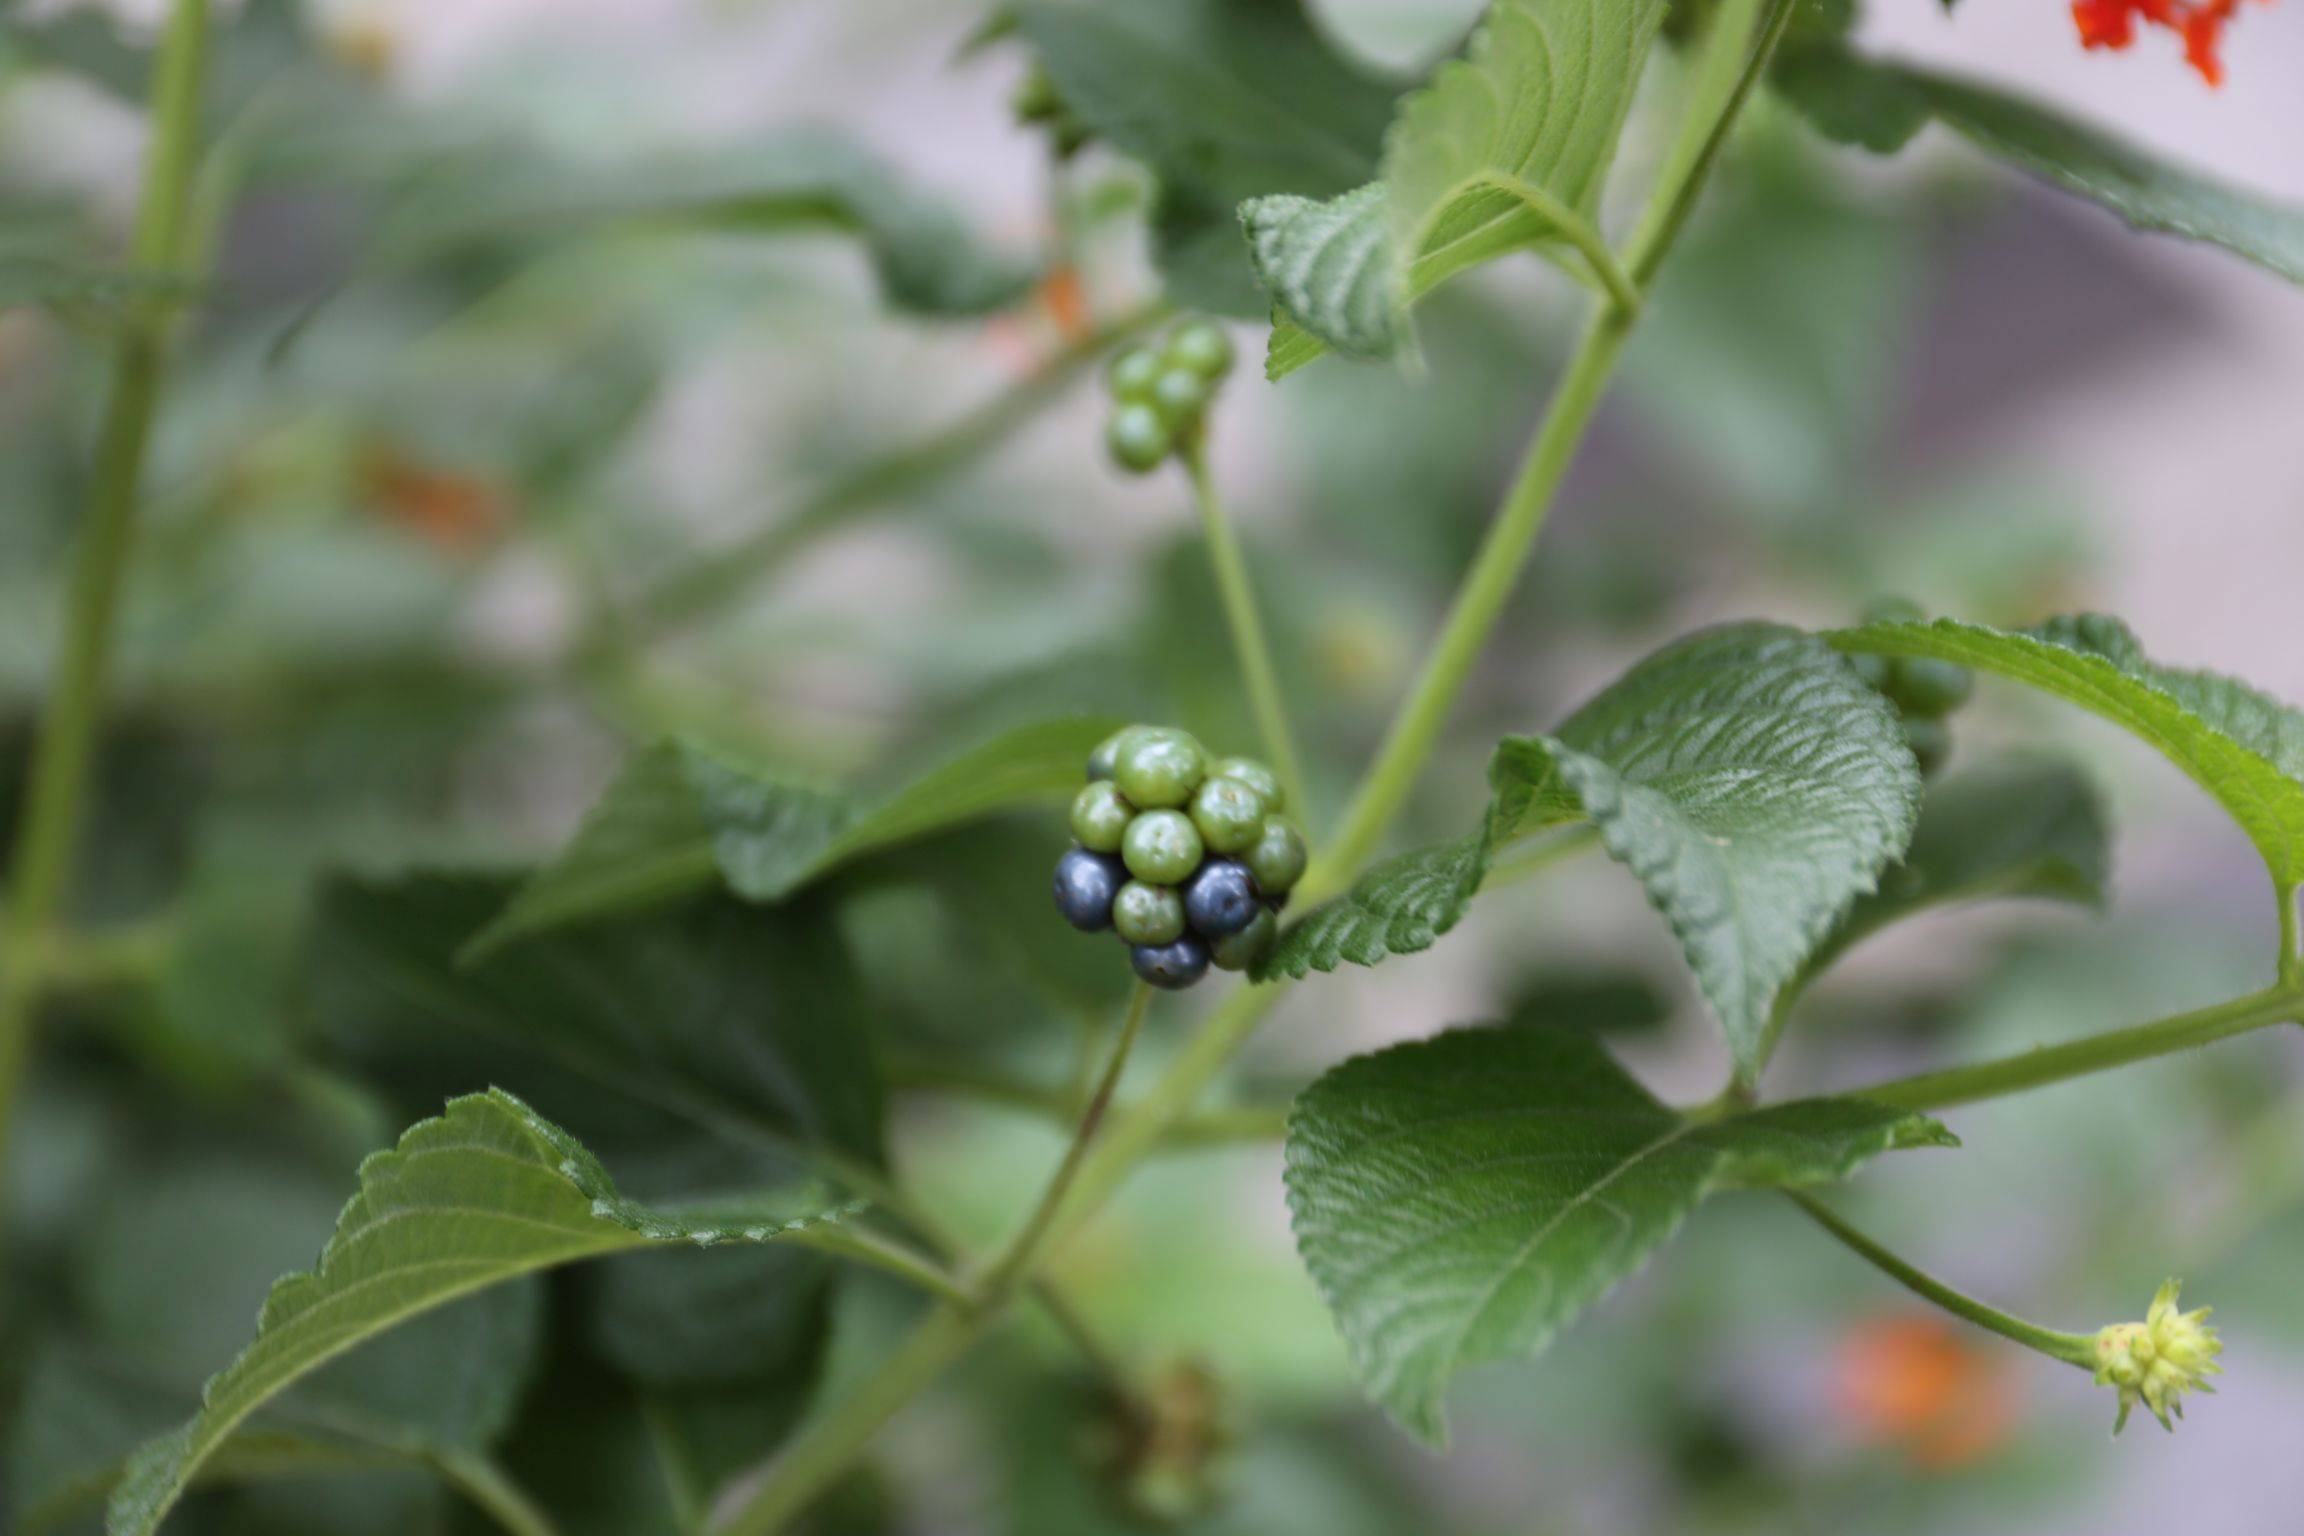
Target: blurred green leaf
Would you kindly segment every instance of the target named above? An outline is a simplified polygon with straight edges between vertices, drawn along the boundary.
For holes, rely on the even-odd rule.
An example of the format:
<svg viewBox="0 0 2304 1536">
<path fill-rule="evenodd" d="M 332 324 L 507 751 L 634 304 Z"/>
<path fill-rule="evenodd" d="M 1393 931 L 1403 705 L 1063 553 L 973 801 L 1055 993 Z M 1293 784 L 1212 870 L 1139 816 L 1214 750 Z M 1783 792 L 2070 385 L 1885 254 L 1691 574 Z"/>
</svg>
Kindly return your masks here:
<svg viewBox="0 0 2304 1536">
<path fill-rule="evenodd" d="M 1267 196 L 1245 204 L 1240 212 L 1260 279 L 1292 326 L 1347 356 L 1386 357 L 1400 346 L 1406 309 L 1444 279 L 1510 251 L 1533 247 L 1597 283 L 1614 264 L 1597 226 L 1601 190 L 1665 6 L 1648 0 L 1580 0 L 1564 4 L 1495 0 L 1461 58 L 1442 64 L 1428 87 L 1403 99 L 1386 141 L 1381 180 L 1323 204 L 1301 196 Z M 1278 326 L 1266 374 L 1274 378 L 1309 359 L 1300 337 Z"/>
<path fill-rule="evenodd" d="M 1005 10 L 1044 66 L 1069 112 L 1112 146 L 1150 166 L 1161 182 L 1156 227 L 1171 298 L 1181 306 L 1259 316 L 1265 307 L 1237 236 L 1234 209 L 1244 199 L 1282 192 L 1324 197 L 1357 185 L 1373 173 L 1397 87 L 1344 60 L 1328 44 L 1295 0 L 1012 0 Z"/>
<path fill-rule="evenodd" d="M 1818 639 L 1778 625 L 1737 624 L 1699 632 L 1657 652 L 1572 715 L 1555 737 L 1507 737 L 1490 763 L 1493 798 L 1480 830 L 1464 839 L 1400 856 L 1377 867 L 1347 894 L 1290 926 L 1261 974 L 1303 974 L 1427 947 L 1461 918 L 1498 849 L 1520 836 L 1580 819 L 1594 824 L 1611 856 L 1631 870 L 1670 924 L 1742 1067 L 1754 1066 L 1774 1000 L 1846 910 L 1908 842 L 1919 807 L 1919 779 L 1890 708 Z"/>
<path fill-rule="evenodd" d="M 1366 1388 L 1410 1432 L 1435 1447 L 1445 1442 L 1444 1389 L 1462 1366 L 1538 1353 L 1556 1331 L 1636 1269 L 1714 1188 L 1811 1184 L 1841 1178 L 1883 1150 L 1953 1143 L 1948 1132 L 1928 1118 L 1850 1098 L 1800 1101 L 1707 1121 L 1683 1117 L 1652 1098 L 1590 1037 L 1573 1029 L 1464 1029 L 1354 1059 L 1326 1075 L 1300 1099 L 1290 1127 L 1287 1181 L 1299 1248 L 1346 1338 Z"/>
<path fill-rule="evenodd" d="M 185 1484 L 251 1413 L 306 1376 L 364 1341 L 433 1308 L 497 1283 L 566 1263 L 655 1244 L 767 1241 L 842 1215 L 818 1190 L 791 1188 L 682 1210 L 645 1208 L 623 1197 L 591 1154 L 507 1093 L 492 1091 L 452 1102 L 441 1116 L 412 1126 L 395 1148 L 365 1161 L 359 1187 L 314 1271 L 282 1278 L 266 1300 L 254 1343 L 204 1388 L 202 1410 L 181 1430 L 153 1442 L 140 1452 L 111 1500 L 110 1529 L 149 1536 L 178 1499 Z"/>
<path fill-rule="evenodd" d="M 74 320 L 104 318 L 132 305 L 181 292 L 183 284 L 163 274 L 145 273 L 110 267 L 66 256 L 0 247 L 0 310 L 32 306 L 46 307 Z"/>
<path fill-rule="evenodd" d="M 516 939 L 673 899 L 723 880 L 747 900 L 776 901 L 843 864 L 1005 809 L 1072 790 L 1082 781 L 1082 766 L 1092 747 L 1123 723 L 1116 718 L 1074 717 L 1017 726 L 945 760 L 878 800 L 781 780 L 733 766 L 686 742 L 664 742 L 633 757 L 566 850 L 525 885 L 504 912 L 471 942 L 470 958 L 480 959 Z"/>
<path fill-rule="evenodd" d="M 2304 882 L 2304 715 L 2241 682 L 2214 673 L 2166 667 L 2151 661 L 2126 625 L 2105 615 L 2087 614 L 2055 619 L 2028 631 L 2005 631 L 1944 618 L 1930 623 L 1876 623 L 1827 636 L 1841 650 L 1865 654 L 1936 658 L 2019 681 L 2101 715 L 2158 750 L 2217 800 L 2253 841 L 2283 890 Z"/>
<path fill-rule="evenodd" d="M 2304 283 L 2304 209 L 2159 158 L 2132 144 L 2027 100 L 1952 75 L 1865 60 L 1830 42 L 1788 52 L 1772 73 L 1773 84 L 1827 137 L 1882 153 L 1898 150 L 1931 120 L 1943 123 L 1995 158 L 2105 207 L 2135 227 L 2217 245 L 2294 282 Z"/>
</svg>

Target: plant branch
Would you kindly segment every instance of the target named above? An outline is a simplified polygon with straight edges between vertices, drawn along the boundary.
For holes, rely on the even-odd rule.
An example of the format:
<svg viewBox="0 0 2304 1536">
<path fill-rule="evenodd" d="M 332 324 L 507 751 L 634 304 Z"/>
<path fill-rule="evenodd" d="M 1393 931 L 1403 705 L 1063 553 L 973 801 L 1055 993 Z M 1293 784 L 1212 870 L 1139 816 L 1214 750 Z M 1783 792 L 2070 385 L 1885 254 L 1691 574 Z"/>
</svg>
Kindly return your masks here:
<svg viewBox="0 0 2304 1536">
<path fill-rule="evenodd" d="M 1908 1077 L 1851 1091 L 1854 1096 L 1910 1110 L 1936 1110 L 2001 1097 L 2202 1046 L 2265 1027 L 2304 1018 L 2304 991 L 2281 985 L 2225 1003 L 2004 1058 Z"/>
<path fill-rule="evenodd" d="M 972 1293 L 943 1268 L 906 1245 L 869 1229 L 838 1223 L 824 1223 L 787 1234 L 790 1241 L 878 1269 L 907 1281 L 939 1301 L 968 1305 L 973 1299 Z"/>
<path fill-rule="evenodd" d="M 170 296 L 156 296 L 134 307 L 122 320 L 112 390 L 99 438 L 87 512 L 77 545 L 58 671 L 39 736 L 20 816 L 4 938 L 0 938 L 0 1169 L 4 1167 L 12 1109 L 28 1061 L 37 1005 L 37 959 L 46 949 L 69 882 L 110 665 L 116 616 L 134 541 L 148 441 L 163 387 L 176 309 Z M 198 153 L 208 34 L 208 0 L 176 0 L 161 44 L 152 94 L 152 131 L 133 244 L 138 269 L 188 278 L 196 236 L 188 205 Z"/>
<path fill-rule="evenodd" d="M 1865 1236 L 1806 1193 L 1788 1189 L 1783 1192 L 1828 1233 L 1909 1290 L 1958 1317 L 2058 1361 L 2087 1369 L 2094 1368 L 2092 1337 L 2044 1328 L 2006 1314 L 1932 1277 Z"/>
<path fill-rule="evenodd" d="M 990 1105 L 1057 1120 L 1074 1119 L 1085 1096 L 997 1072 L 944 1063 L 913 1063 L 891 1062 L 885 1074 L 893 1087 L 973 1098 Z M 1277 1102 L 1230 1106 L 1178 1117 L 1168 1128 L 1159 1145 L 1169 1148 L 1201 1147 L 1272 1140 L 1284 1134 L 1289 1105 Z M 1107 1114 L 1124 1117 L 1132 1112 L 1132 1106 L 1116 1106 Z"/>
<path fill-rule="evenodd" d="M 1289 798 L 1301 815 L 1307 807 L 1302 769 L 1247 565 L 1237 538 L 1215 488 L 1200 432 L 1192 432 L 1179 453 L 1198 509 L 1209 556 L 1244 685 L 1257 720 L 1260 736 Z"/>
<path fill-rule="evenodd" d="M 511 1536 L 556 1536 L 556 1528 L 547 1513 L 504 1470 L 486 1457 L 464 1450 L 444 1449 L 427 1453 L 439 1475 Z"/>
<path fill-rule="evenodd" d="M 2279 938 L 2278 976 L 2282 984 L 2292 990 L 2304 990 L 2304 942 L 2299 936 L 2298 886 L 2290 884 L 2277 887 Z"/>
</svg>

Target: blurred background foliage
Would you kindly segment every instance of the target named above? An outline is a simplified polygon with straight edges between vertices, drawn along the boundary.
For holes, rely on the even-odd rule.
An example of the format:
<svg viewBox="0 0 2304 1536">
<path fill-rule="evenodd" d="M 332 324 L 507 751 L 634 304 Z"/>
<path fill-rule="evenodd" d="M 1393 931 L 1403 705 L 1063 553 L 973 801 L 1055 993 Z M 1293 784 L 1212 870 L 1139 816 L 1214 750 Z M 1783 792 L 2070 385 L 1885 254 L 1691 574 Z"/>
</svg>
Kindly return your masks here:
<svg viewBox="0 0 2304 1536">
<path fill-rule="evenodd" d="M 585 958 L 631 991 L 526 1003 L 465 1030 L 375 979 L 439 962 L 435 939 L 366 881 L 450 869 L 476 923 L 505 879 L 559 846 L 628 747 L 671 733 L 827 780 L 871 774 L 1001 719 L 1068 705 L 1176 720 L 1223 744 L 1253 740 L 1180 482 L 1123 483 L 1102 463 L 1091 396 L 1096 339 L 1157 297 L 1148 245 L 1197 237 L 1109 145 L 1062 157 L 1003 107 L 1024 56 L 997 37 L 955 61 L 965 19 L 922 6 L 661 7 L 668 26 L 764 38 L 845 80 L 871 122 L 926 69 L 961 81 L 923 106 L 1037 189 L 1037 217 L 996 227 L 960 180 L 917 176 L 848 125 L 702 131 L 596 58 L 538 45 L 464 72 L 412 71 L 427 13 L 247 0 L 220 38 L 206 209 L 215 257 L 163 416 L 68 948 L 11 1167 L 10 1311 L 0 1322 L 0 1519 L 76 1531 L 125 1448 L 180 1419 L 277 1274 L 309 1263 L 363 1155 L 448 1094 L 503 1081 L 576 1130 L 642 1195 L 735 1157 L 678 1107 L 725 1049 L 704 977 L 836 932 L 852 957 L 819 983 L 773 973 L 774 1013 L 869 1063 L 784 1107 L 809 1129 L 846 1093 L 845 1154 L 905 1171 L 917 1201 L 978 1241 L 1010 1221 L 1058 1143 L 1046 1117 L 996 1091 L 1021 1080 L 1060 1095 L 1122 979 L 1042 911 L 1052 816 L 1023 816 L 871 864 L 695 958 L 694 913 Z M 1762 1201 L 1709 1210 L 1670 1260 L 1528 1368 L 1478 1378 L 1445 1465 L 1416 1452 L 1364 1408 L 1286 1234 L 1272 1142 L 1179 1149 L 1159 1160 L 1061 1266 L 1096 1325 L 1151 1374 L 1151 1420 L 1102 1401 L 1043 1323 L 1012 1328 L 897 1428 L 816 1529 L 1076 1536 L 1164 1521 L 1209 1534 L 2147 1531 L 2210 1496 L 2209 1530 L 2269 1530 L 2304 1392 L 2301 1088 L 2255 1053 L 2165 1063 L 1966 1115 L 1967 1151 L 1866 1176 L 1865 1220 L 1979 1289 L 2075 1327 L 2126 1312 L 2171 1262 L 2230 1325 L 2233 1385 L 2182 1440 L 2105 1448 L 2086 1388 L 1922 1313 Z M 2118 232 L 1949 160 L 1850 169 L 1777 110 L 1761 110 L 1685 247 L 1407 834 L 1456 831 L 1492 738 L 1552 720 L 1629 657 L 1692 623 L 1753 612 L 1831 623 L 1887 590 L 1984 622 L 2022 622 L 2101 597 L 2108 536 L 2083 491 L 1993 426 L 2025 400 L 2151 357 L 2204 313 L 2183 275 L 2133 259 Z M 779 1252 L 631 1258 L 463 1304 L 318 1378 L 284 1411 L 297 1447 L 235 1465 L 180 1517 L 188 1533 L 479 1530 L 468 1460 L 486 1446 L 576 1536 L 689 1529 L 716 1489 L 889 1341 L 915 1303 L 886 1284 Z M 1572 313 L 1555 280 L 1518 268 L 1451 289 L 1421 312 L 1422 374 L 1326 363 L 1277 388 L 1236 378 L 1213 425 L 1327 811 L 1373 742 L 1494 502 Z M 1922 922 L 1824 987 L 1780 1069 L 1792 1087 L 2006 1049 L 2229 994 L 2262 948 L 2244 856 L 2221 846 L 2122 875 L 2108 917 L 2008 910 Z M 1300 990 L 1232 1096 L 1268 1104 L 1345 1050 L 1506 1011 L 1608 1031 L 1659 1083 L 1698 1092 L 1718 1065 L 1662 937 L 1612 870 L 1578 865 L 1489 902 L 1438 955 Z M 0 807 L 15 803 L 52 656 L 104 356 L 105 292 L 0 315 Z M 89 7 L 47 8 L 0 33 L 0 275 L 118 245 L 149 37 Z M 1990 689 L 1959 749 L 1980 763 L 2018 733 L 2062 739 L 2128 821 L 2182 797 L 2103 733 Z M 906 452 L 1064 358 L 1030 418 L 944 457 Z M 2041 290 L 2026 262 L 2054 249 L 2054 321 L 1979 344 Z M 1363 34 L 1444 47 L 1448 23 L 1364 5 Z M 430 977 L 482 1017 L 483 983 Z"/>
</svg>

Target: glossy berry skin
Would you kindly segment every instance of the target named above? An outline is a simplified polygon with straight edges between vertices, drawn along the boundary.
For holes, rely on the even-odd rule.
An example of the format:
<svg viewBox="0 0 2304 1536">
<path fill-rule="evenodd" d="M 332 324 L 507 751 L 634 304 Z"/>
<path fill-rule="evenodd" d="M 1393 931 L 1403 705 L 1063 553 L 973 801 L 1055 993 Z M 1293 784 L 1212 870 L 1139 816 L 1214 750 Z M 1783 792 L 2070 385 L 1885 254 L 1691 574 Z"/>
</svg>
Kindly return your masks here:
<svg viewBox="0 0 2304 1536">
<path fill-rule="evenodd" d="M 1973 694 L 1974 675 L 1966 668 L 1935 658 L 1905 657 L 1893 661 L 1884 690 L 1905 715 L 1937 720 L 1957 710 Z"/>
<path fill-rule="evenodd" d="M 1181 431 L 1197 420 L 1207 404 L 1210 394 L 1208 380 L 1201 375 L 1186 368 L 1169 368 L 1160 374 L 1152 389 L 1151 403 L 1173 431 Z"/>
<path fill-rule="evenodd" d="M 1232 859 L 1210 859 L 1184 883 L 1182 897 L 1183 912 L 1192 930 L 1213 941 L 1248 929 L 1259 915 L 1269 915 L 1261 905 L 1261 892 L 1247 866 Z"/>
<path fill-rule="evenodd" d="M 1145 474 L 1157 468 L 1167 457 L 1173 445 L 1169 426 L 1155 407 L 1146 403 L 1133 402 L 1120 405 L 1107 424 L 1106 440 L 1108 449 L 1116 464 L 1130 473 Z"/>
<path fill-rule="evenodd" d="M 1140 813 L 1130 824 L 1123 838 L 1122 857 L 1128 872 L 1137 879 L 1153 885 L 1178 885 L 1199 866 L 1205 852 L 1203 841 L 1188 817 L 1176 810 L 1153 810 Z"/>
<path fill-rule="evenodd" d="M 1905 737 L 1916 758 L 1923 777 L 1932 779 L 1943 769 L 1952 754 L 1953 742 L 1950 729 L 1938 720 L 1910 717 L 1903 722 Z"/>
<path fill-rule="evenodd" d="M 1197 937 L 1188 934 L 1168 944 L 1157 946 L 1138 945 L 1131 949 L 1131 963 L 1137 975 L 1151 985 L 1167 990 L 1181 990 L 1194 984 L 1204 976 L 1210 964 L 1211 955 L 1207 945 Z"/>
<path fill-rule="evenodd" d="M 1217 854 L 1238 854 L 1253 846 L 1262 834 L 1267 813 L 1266 804 L 1254 789 L 1240 779 L 1213 777 L 1203 782 L 1193 795 L 1188 811 L 1208 848 Z"/>
<path fill-rule="evenodd" d="M 1109 736 L 1094 749 L 1087 760 L 1085 777 L 1090 781 L 1114 779 L 1119 754 L 1134 740 L 1155 728 L 1139 724 L 1125 727 Z"/>
<path fill-rule="evenodd" d="M 1189 733 L 1171 728 L 1151 727 L 1123 746 L 1116 757 L 1114 783 L 1130 803 L 1145 810 L 1174 808 L 1186 805 L 1206 775 L 1206 752 Z"/>
<path fill-rule="evenodd" d="M 1219 969 L 1232 972 L 1246 971 L 1269 952 L 1277 939 L 1278 923 L 1270 908 L 1261 908 L 1249 925 L 1238 932 L 1217 940 L 1210 947 L 1212 963 Z"/>
<path fill-rule="evenodd" d="M 1273 895 L 1285 895 L 1301 877 L 1308 861 L 1308 849 L 1302 832 L 1289 817 L 1275 815 L 1267 817 L 1264 833 L 1244 856 L 1244 861 L 1263 892 Z"/>
<path fill-rule="evenodd" d="M 1063 854 L 1057 862 L 1053 883 L 1054 902 L 1065 919 L 1082 932 L 1097 932 L 1112 926 L 1114 898 L 1128 879 L 1120 858 L 1076 847 Z"/>
<path fill-rule="evenodd" d="M 1119 402 L 1150 403 L 1154 385 L 1168 364 L 1160 355 L 1149 348 L 1137 347 L 1121 352 L 1111 363 L 1107 373 L 1107 384 L 1112 397 Z"/>
<path fill-rule="evenodd" d="M 1113 926 L 1121 939 L 1133 945 L 1159 946 L 1170 943 L 1183 935 L 1187 925 L 1185 903 L 1174 888 L 1131 880 L 1119 890 L 1112 907 Z"/>
<path fill-rule="evenodd" d="M 1100 779 L 1086 785 L 1075 798 L 1070 811 L 1070 825 L 1075 838 L 1085 849 L 1106 854 L 1119 852 L 1127 828 L 1135 814 L 1135 808 L 1128 803 L 1108 779 Z"/>
<path fill-rule="evenodd" d="M 1211 778 L 1237 779 L 1256 791 L 1268 811 L 1280 811 L 1286 808 L 1285 792 L 1276 774 L 1268 767 L 1255 759 L 1234 756 L 1221 759 L 1212 764 L 1208 771 Z"/>
<path fill-rule="evenodd" d="M 1230 371 L 1234 360 L 1234 346 L 1222 326 L 1210 321 L 1192 321 L 1179 326 L 1167 341 L 1164 350 L 1165 360 L 1172 366 L 1187 369 L 1209 381 L 1220 379 Z"/>
</svg>

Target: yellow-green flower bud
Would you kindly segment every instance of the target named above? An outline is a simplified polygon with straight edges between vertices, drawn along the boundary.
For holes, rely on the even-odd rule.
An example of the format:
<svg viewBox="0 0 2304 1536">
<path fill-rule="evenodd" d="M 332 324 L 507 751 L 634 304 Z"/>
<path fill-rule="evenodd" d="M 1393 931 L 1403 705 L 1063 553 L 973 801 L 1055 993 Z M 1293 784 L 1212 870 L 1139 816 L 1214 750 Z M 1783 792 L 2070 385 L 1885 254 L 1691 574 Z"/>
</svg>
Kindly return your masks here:
<svg viewBox="0 0 2304 1536">
<path fill-rule="evenodd" d="M 2096 1383 L 2115 1387 L 2119 1402 L 2114 1433 L 2123 1428 L 2134 1406 L 2142 1401 L 2167 1430 L 2173 1428 L 2172 1418 L 2182 1418 L 2182 1396 L 2188 1391 L 2213 1392 L 2205 1378 L 2222 1372 L 2216 1361 L 2222 1347 L 2215 1329 L 2205 1326 L 2211 1308 L 2178 1312 L 2179 1281 L 2171 1279 L 2160 1286 L 2144 1321 L 2115 1324 L 2099 1330 L 2094 1341 Z"/>
</svg>

